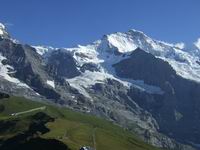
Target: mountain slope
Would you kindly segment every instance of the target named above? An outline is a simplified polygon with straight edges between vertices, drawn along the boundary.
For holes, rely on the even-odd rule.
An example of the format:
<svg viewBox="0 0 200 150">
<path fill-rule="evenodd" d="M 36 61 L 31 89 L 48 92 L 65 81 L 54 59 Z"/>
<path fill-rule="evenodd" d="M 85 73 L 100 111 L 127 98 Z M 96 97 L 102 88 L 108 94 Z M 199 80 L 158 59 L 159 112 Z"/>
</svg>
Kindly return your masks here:
<svg viewBox="0 0 200 150">
<path fill-rule="evenodd" d="M 129 97 L 134 97 L 135 101 L 143 108 L 151 113 L 157 121 L 158 125 L 159 123 L 160 130 L 171 137 L 176 138 L 183 141 L 186 139 L 193 141 L 197 140 L 198 135 L 193 133 L 199 133 L 198 129 L 199 121 L 196 117 L 199 116 L 200 113 L 197 108 L 199 105 L 198 95 L 200 90 L 200 85 L 193 81 L 187 80 L 177 75 L 173 69 L 168 63 L 156 58 L 152 55 L 145 52 L 143 50 L 137 49 L 132 53 L 130 58 L 125 59 L 114 65 L 116 69 L 116 74 L 121 77 L 126 78 L 137 80 L 142 80 L 146 83 L 160 87 L 164 93 L 161 95 L 152 94 L 149 98 L 145 98 L 145 93 L 138 94 L 135 90 L 130 91 L 131 96 Z M 145 70 L 148 73 L 144 74 Z M 187 125 L 187 130 L 184 129 Z M 124 69 L 127 67 L 131 69 Z M 146 67 L 140 67 L 144 65 Z"/>
<path fill-rule="evenodd" d="M 126 131 L 110 122 L 104 120 L 93 116 L 74 112 L 65 108 L 60 108 L 52 105 L 39 102 L 33 101 L 18 97 L 11 97 L 9 98 L 1 99 L 0 102 L 1 109 L 0 116 L 0 129 L 1 137 L 0 147 L 2 150 L 23 149 L 23 147 L 30 149 L 33 148 L 37 148 L 66 150 L 70 149 L 72 150 L 76 150 L 80 148 L 80 146 L 89 146 L 94 147 L 94 139 L 96 149 L 106 150 L 109 149 L 114 149 L 127 150 L 131 149 L 140 150 L 154 150 L 158 149 L 146 144 L 140 140 L 138 140 L 136 136 L 134 136 Z M 46 110 L 33 112 L 17 116 L 11 116 L 12 113 L 20 112 L 39 107 L 43 106 L 42 107 L 46 106 Z M 24 132 L 24 136 L 28 136 L 29 140 L 24 142 L 19 136 Z M 46 145 L 41 144 L 45 139 L 48 144 Z M 61 141 L 54 144 L 53 139 Z M 10 144 L 8 143 L 15 139 L 15 143 Z M 33 131 L 34 136 L 30 134 L 30 129 L 32 133 Z M 62 146 L 62 143 L 68 145 L 66 146 Z M 36 130 L 41 134 L 36 134 Z M 32 142 L 35 142 L 35 145 L 32 145 Z M 29 130 L 29 134 L 28 134 L 26 130 Z M 95 140 L 93 136 L 93 135 L 95 135 Z M 53 141 L 47 141 L 51 139 Z M 18 143 L 17 140 L 17 135 L 18 137 Z M 33 125 L 35 126 L 33 129 Z"/>
</svg>

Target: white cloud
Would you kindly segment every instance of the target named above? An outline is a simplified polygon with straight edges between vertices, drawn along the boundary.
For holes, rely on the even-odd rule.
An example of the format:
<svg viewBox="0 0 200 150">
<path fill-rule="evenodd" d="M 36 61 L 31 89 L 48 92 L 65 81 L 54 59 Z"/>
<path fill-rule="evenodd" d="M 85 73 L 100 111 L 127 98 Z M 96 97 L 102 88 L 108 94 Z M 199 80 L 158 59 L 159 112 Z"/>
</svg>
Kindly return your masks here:
<svg viewBox="0 0 200 150">
<path fill-rule="evenodd" d="M 14 26 L 14 24 L 10 23 L 6 22 L 8 23 L 4 23 L 4 25 L 8 28 Z"/>
<path fill-rule="evenodd" d="M 200 37 L 194 44 L 199 50 L 200 48 Z"/>
</svg>

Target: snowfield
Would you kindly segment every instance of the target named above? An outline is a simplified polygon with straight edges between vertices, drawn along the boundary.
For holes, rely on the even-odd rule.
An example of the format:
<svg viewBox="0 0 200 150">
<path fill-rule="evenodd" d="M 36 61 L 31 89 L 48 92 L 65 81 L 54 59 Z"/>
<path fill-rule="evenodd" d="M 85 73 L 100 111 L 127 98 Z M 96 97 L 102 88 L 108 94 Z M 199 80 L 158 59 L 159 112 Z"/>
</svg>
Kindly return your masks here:
<svg viewBox="0 0 200 150">
<path fill-rule="evenodd" d="M 5 26 L 4 25 L 0 23 L 0 35 L 3 35 L 4 34 Z"/>
<path fill-rule="evenodd" d="M 55 84 L 54 81 L 48 80 L 47 79 L 47 84 L 52 87 L 55 88 Z"/>
</svg>

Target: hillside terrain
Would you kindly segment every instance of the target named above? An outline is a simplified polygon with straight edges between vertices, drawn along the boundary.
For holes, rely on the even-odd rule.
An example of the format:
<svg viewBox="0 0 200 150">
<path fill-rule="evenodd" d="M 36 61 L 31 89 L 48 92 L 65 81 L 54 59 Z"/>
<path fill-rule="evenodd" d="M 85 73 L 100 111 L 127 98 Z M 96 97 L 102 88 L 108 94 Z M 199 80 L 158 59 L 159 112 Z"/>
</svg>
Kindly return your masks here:
<svg viewBox="0 0 200 150">
<path fill-rule="evenodd" d="M 50 150 L 78 150 L 82 146 L 89 146 L 98 150 L 106 150 L 110 149 L 123 150 L 128 150 L 132 149 L 137 150 L 157 150 L 157 148 L 151 146 L 141 141 L 137 136 L 132 134 L 118 126 L 108 121 L 101 119 L 97 117 L 77 112 L 72 111 L 68 109 L 62 108 L 49 104 L 28 100 L 24 98 L 18 97 L 12 97 L 8 98 L 0 99 L 0 150 L 23 150 L 27 149 L 31 150 L 38 149 L 44 150 L 48 148 Z M 26 111 L 32 109 L 45 106 L 47 108 L 44 110 L 37 110 L 34 112 L 28 112 L 25 114 L 14 116 L 10 115 L 17 112 Z"/>
</svg>

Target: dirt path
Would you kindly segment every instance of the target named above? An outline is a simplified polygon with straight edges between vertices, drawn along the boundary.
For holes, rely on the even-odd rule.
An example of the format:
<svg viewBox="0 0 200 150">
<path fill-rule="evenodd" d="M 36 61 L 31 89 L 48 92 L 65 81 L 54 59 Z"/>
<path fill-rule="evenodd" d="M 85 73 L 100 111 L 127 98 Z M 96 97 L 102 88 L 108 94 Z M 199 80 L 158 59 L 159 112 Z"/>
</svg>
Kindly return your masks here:
<svg viewBox="0 0 200 150">
<path fill-rule="evenodd" d="M 28 113 L 40 110 L 45 110 L 46 108 L 46 106 L 41 107 L 37 108 L 36 108 L 25 111 L 16 113 L 12 113 L 11 116 L 16 116 Z"/>
<path fill-rule="evenodd" d="M 96 148 L 96 129 L 98 128 L 95 128 L 94 127 L 92 136 L 93 140 L 93 144 L 94 150 L 98 150 Z"/>
</svg>

